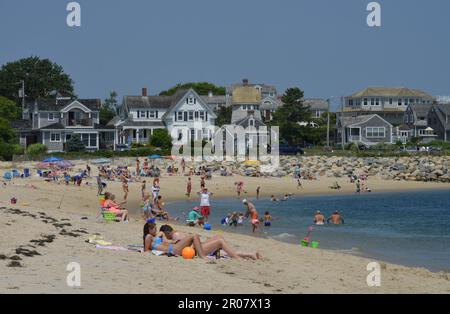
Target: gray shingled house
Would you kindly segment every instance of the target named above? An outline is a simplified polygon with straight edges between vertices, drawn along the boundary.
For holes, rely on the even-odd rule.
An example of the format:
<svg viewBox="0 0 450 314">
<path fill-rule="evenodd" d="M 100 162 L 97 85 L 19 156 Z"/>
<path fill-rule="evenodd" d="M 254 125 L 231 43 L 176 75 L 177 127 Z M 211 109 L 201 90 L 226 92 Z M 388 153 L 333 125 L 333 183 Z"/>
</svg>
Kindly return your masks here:
<svg viewBox="0 0 450 314">
<path fill-rule="evenodd" d="M 339 141 L 342 142 L 342 135 L 345 144 L 352 143 L 360 143 L 367 146 L 371 146 L 382 143 L 394 143 L 393 126 L 388 122 L 376 114 L 364 115 L 349 117 L 340 117 L 338 120 L 338 129 L 337 127 Z"/>
<path fill-rule="evenodd" d="M 40 99 L 30 102 L 26 102 L 22 120 L 12 122 L 13 127 L 17 129 L 19 134 L 20 143 L 25 147 L 35 143 L 41 143 L 47 146 L 49 152 L 60 152 L 65 150 L 67 142 L 75 134 L 79 135 L 87 150 L 93 150 L 113 148 L 114 142 L 115 131 L 113 126 L 108 126 L 100 125 L 99 120 L 99 115 L 101 104 L 100 99 L 83 99 L 57 98 L 48 99 Z"/>
<path fill-rule="evenodd" d="M 429 112 L 428 117 L 428 123 L 429 127 L 433 129 L 436 134 L 438 139 L 446 141 L 450 141 L 450 104 L 444 103 L 446 104 L 434 104 Z"/>
</svg>

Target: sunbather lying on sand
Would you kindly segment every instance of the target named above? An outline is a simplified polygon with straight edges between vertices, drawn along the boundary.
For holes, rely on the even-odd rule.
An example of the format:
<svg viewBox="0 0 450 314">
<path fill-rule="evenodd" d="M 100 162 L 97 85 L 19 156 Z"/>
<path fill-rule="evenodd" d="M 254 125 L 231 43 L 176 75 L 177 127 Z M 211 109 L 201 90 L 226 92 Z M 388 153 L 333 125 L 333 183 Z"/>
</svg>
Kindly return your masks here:
<svg viewBox="0 0 450 314">
<path fill-rule="evenodd" d="M 203 258 L 207 258 L 207 256 L 219 250 L 223 250 L 232 258 L 240 259 L 241 258 L 258 259 L 262 256 L 257 252 L 253 253 L 248 253 L 238 252 L 233 248 L 220 236 L 208 240 L 203 243 L 201 243 L 199 235 L 186 235 L 183 238 L 181 232 L 177 235 L 181 238 L 171 243 L 168 241 L 164 241 L 162 237 L 158 237 L 157 227 L 154 223 L 149 222 L 144 225 L 143 233 L 144 249 L 145 253 L 152 250 L 162 251 L 170 254 L 181 255 L 182 250 L 185 248 L 193 245 L 198 257 Z M 167 230 L 164 234 L 168 233 L 170 238 L 170 229 L 166 227 L 162 230 Z M 166 236 L 167 240 L 170 239 Z"/>
</svg>

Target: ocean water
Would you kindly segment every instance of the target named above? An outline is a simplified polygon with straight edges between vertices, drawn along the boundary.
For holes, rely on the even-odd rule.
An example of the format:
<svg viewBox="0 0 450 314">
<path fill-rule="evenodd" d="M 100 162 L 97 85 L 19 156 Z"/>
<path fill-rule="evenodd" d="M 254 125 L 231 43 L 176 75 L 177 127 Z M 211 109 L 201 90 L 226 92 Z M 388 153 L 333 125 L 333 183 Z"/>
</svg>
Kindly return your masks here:
<svg viewBox="0 0 450 314">
<path fill-rule="evenodd" d="M 267 199 L 252 200 L 261 216 L 268 210 L 275 219 L 270 227 L 254 235 L 260 237 L 269 237 L 282 241 L 299 244 L 306 235 L 310 226 L 315 227 L 310 236 L 313 241 L 319 241 L 319 248 L 336 250 L 373 258 L 377 260 L 411 266 L 425 267 L 433 271 L 450 271 L 450 190 L 438 191 L 391 193 L 367 193 L 359 195 L 310 196 L 306 197 L 299 195 L 288 201 L 272 202 Z M 212 213 L 210 221 L 214 229 L 251 234 L 251 229 L 248 222 L 238 227 L 225 227 L 220 225 L 221 219 L 228 213 L 234 211 L 245 212 L 244 207 L 239 199 L 211 199 Z M 337 226 L 313 226 L 313 216 L 316 210 L 320 210 L 327 217 L 335 210 L 340 210 L 346 224 Z M 167 209 L 174 215 L 185 217 L 191 207 L 199 205 L 199 200 L 195 200 L 167 203 Z"/>
</svg>

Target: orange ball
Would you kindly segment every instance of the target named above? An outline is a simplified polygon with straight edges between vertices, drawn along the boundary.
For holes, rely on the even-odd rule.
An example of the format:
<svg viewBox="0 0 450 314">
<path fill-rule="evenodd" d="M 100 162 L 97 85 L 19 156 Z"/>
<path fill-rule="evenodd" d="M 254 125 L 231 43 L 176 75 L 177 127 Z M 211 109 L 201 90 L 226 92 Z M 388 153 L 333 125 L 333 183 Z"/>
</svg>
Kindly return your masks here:
<svg viewBox="0 0 450 314">
<path fill-rule="evenodd" d="M 193 259 L 195 255 L 195 250 L 191 247 L 185 247 L 182 251 L 182 257 L 185 259 Z"/>
</svg>

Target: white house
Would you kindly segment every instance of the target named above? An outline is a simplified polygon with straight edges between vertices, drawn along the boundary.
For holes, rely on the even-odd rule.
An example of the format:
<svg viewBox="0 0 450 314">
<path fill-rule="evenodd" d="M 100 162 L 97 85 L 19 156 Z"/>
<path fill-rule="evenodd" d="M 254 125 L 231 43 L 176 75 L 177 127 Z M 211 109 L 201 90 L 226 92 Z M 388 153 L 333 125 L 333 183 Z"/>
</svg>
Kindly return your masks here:
<svg viewBox="0 0 450 314">
<path fill-rule="evenodd" d="M 174 95 L 168 96 L 147 96 L 147 90 L 144 88 L 141 96 L 125 96 L 123 102 L 120 112 L 120 118 L 114 124 L 117 131 L 117 143 L 125 144 L 138 143 L 147 143 L 156 129 L 162 129 L 167 128 L 173 139 L 173 144 L 183 144 L 192 140 L 196 141 L 206 139 L 211 139 L 214 133 L 214 127 L 216 115 L 206 102 L 203 97 L 199 96 L 193 89 L 177 91 Z"/>
</svg>

